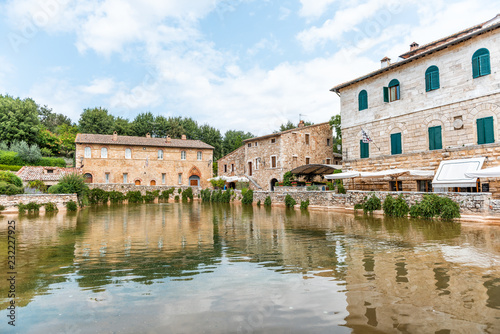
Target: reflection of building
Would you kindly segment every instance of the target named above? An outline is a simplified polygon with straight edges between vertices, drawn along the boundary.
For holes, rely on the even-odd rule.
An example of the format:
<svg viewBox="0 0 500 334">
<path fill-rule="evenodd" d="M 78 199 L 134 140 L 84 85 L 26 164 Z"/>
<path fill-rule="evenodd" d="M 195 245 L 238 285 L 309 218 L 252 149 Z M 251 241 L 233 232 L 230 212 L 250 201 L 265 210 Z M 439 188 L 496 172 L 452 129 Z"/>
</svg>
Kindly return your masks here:
<svg viewBox="0 0 500 334">
<path fill-rule="evenodd" d="M 499 39 L 500 15 L 491 20 L 422 46 L 412 43 L 409 51 L 401 55 L 397 62 L 391 63 L 387 57 L 382 60 L 382 68 L 330 89 L 341 96 L 341 107 L 344 168 L 353 170 L 371 172 L 392 168 L 436 170 L 442 160 L 487 157 L 484 168 L 499 165 L 500 149 L 499 133 L 500 101 L 500 92 L 498 84 L 500 80 L 500 47 Z M 418 180 L 401 177 L 403 190 L 416 191 L 431 191 L 430 178 Z M 369 184 L 363 188 L 389 190 L 390 182 L 379 179 L 362 180 L 354 186 L 358 189 L 364 182 Z M 489 186 L 489 191 L 499 193 L 500 182 L 492 179 Z"/>
<path fill-rule="evenodd" d="M 36 166 L 24 166 L 15 174 L 20 177 L 24 184 L 26 184 L 31 181 L 37 180 L 41 180 L 47 185 L 53 185 L 58 183 L 60 179 L 65 175 L 74 173 L 78 173 L 81 171 L 76 168 L 47 167 Z"/>
<path fill-rule="evenodd" d="M 272 189 L 275 183 L 283 180 L 283 174 L 299 166 L 310 164 L 331 164 L 336 165 L 340 164 L 341 156 L 333 153 L 332 142 L 332 132 L 328 122 L 307 126 L 301 121 L 298 128 L 245 140 L 244 145 L 231 153 L 218 160 L 218 176 L 246 176 L 253 181 L 250 185 L 267 190 Z"/>
<path fill-rule="evenodd" d="M 78 134 L 76 138 L 76 167 L 81 168 L 83 173 L 91 183 L 118 183 L 142 185 L 186 185 L 208 187 L 206 180 L 212 176 L 213 147 L 198 140 L 187 140 L 184 135 L 182 139 L 160 138 L 151 138 L 148 133 L 147 137 L 124 136 L 118 136 L 115 131 L 115 135 Z"/>
</svg>

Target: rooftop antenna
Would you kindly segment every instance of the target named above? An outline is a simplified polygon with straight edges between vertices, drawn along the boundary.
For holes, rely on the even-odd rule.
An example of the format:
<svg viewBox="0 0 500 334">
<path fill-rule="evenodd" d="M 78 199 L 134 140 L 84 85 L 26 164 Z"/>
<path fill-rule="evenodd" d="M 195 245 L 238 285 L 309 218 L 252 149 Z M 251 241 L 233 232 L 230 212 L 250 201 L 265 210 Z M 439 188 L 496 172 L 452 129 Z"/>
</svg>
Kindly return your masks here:
<svg viewBox="0 0 500 334">
<path fill-rule="evenodd" d="M 299 114 L 299 121 L 303 120 L 302 119 L 302 116 L 308 116 L 304 114 Z"/>
</svg>

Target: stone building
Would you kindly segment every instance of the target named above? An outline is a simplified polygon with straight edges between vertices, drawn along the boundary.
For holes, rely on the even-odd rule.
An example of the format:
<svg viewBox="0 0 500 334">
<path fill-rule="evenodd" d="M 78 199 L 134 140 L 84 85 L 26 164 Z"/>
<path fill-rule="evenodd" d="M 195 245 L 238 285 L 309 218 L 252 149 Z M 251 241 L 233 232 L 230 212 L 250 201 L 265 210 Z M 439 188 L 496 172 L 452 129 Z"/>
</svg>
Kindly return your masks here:
<svg viewBox="0 0 500 334">
<path fill-rule="evenodd" d="M 245 140 L 243 146 L 218 160 L 218 176 L 244 176 L 250 179 L 250 187 L 257 189 L 272 190 L 275 183 L 283 181 L 283 174 L 297 167 L 308 164 L 340 164 L 341 156 L 333 153 L 332 144 L 332 131 L 328 122 L 307 126 L 301 121 L 298 128 Z"/>
<path fill-rule="evenodd" d="M 212 176 L 213 147 L 198 140 L 188 140 L 183 135 L 182 139 L 160 138 L 151 138 L 148 133 L 147 137 L 124 136 L 118 136 L 116 132 L 112 135 L 88 134 L 78 134 L 75 140 L 76 146 L 76 167 L 81 169 L 85 177 L 92 183 L 105 183 L 145 185 L 185 185 L 206 187 L 210 184 L 206 180 Z"/>
<path fill-rule="evenodd" d="M 77 174 L 81 173 L 80 169 L 74 168 L 51 167 L 39 166 L 24 166 L 15 174 L 20 177 L 24 185 L 26 185 L 31 181 L 40 180 L 44 182 L 47 186 L 53 185 L 58 183 L 61 178 L 65 175 L 70 174 Z"/>
<path fill-rule="evenodd" d="M 422 46 L 412 43 L 409 51 L 401 55 L 397 62 L 391 63 L 389 58 L 382 59 L 381 68 L 365 75 L 332 88 L 341 98 L 341 109 L 344 169 L 349 170 L 372 172 L 393 168 L 437 170 L 441 162 L 445 160 L 486 157 L 483 168 L 500 165 L 499 117 L 500 112 L 500 14 L 491 20 Z M 370 190 L 385 190 L 432 191 L 432 178 L 415 178 L 403 177 L 396 181 L 382 178 L 357 180 L 350 183 L 350 188 Z M 500 183 L 494 179 L 481 179 L 481 183 L 490 185 L 471 189 L 447 188 L 456 191 L 475 191 L 483 189 L 499 194 Z"/>
</svg>

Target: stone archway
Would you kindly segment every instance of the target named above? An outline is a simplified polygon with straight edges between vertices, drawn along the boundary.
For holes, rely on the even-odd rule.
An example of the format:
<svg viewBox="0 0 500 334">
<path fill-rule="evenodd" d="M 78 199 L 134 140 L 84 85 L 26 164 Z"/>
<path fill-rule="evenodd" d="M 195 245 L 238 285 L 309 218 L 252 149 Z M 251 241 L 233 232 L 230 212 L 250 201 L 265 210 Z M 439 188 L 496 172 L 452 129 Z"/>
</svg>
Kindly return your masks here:
<svg viewBox="0 0 500 334">
<path fill-rule="evenodd" d="M 196 175 L 193 175 L 189 177 L 189 185 L 192 186 L 200 186 L 200 177 Z"/>
<path fill-rule="evenodd" d="M 274 191 L 274 189 L 277 182 L 278 184 L 278 180 L 274 178 L 270 181 L 270 190 L 273 191 Z"/>
<path fill-rule="evenodd" d="M 93 177 L 91 173 L 86 173 L 83 175 L 85 182 L 86 183 L 93 183 Z"/>
<path fill-rule="evenodd" d="M 156 181 L 155 180 L 151 180 L 150 182 L 150 186 L 155 186 L 156 185 Z"/>
<path fill-rule="evenodd" d="M 140 179 L 136 179 L 134 182 L 136 186 L 141 185 L 141 180 Z"/>
</svg>

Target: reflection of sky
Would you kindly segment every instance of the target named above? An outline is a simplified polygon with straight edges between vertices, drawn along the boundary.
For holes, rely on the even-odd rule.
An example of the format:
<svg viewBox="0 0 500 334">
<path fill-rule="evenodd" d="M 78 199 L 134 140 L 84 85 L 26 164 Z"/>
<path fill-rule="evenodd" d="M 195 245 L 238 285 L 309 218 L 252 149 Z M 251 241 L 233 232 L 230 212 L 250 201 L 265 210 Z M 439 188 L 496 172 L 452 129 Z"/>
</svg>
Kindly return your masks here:
<svg viewBox="0 0 500 334">
<path fill-rule="evenodd" d="M 105 291 L 96 293 L 79 288 L 74 275 L 69 276 L 67 282 L 52 285 L 49 294 L 37 297 L 26 307 L 19 310 L 19 332 L 46 333 L 66 332 L 71 333 L 104 332 L 119 332 L 130 333 L 147 332 L 147 328 L 155 328 L 158 333 L 210 333 L 233 332 L 239 328 L 244 332 L 263 331 L 295 328 L 297 333 L 304 332 L 311 328 L 315 328 L 321 331 L 339 326 L 346 316 L 346 300 L 343 286 L 331 281 L 331 277 L 317 277 L 313 280 L 306 280 L 299 274 L 281 274 L 257 264 L 244 262 L 231 262 L 224 258 L 212 273 L 199 274 L 186 281 L 177 278 L 156 280 L 153 284 L 146 285 L 130 281 L 106 286 Z M 346 328 L 338 328 L 338 333 L 350 331 Z"/>
</svg>

